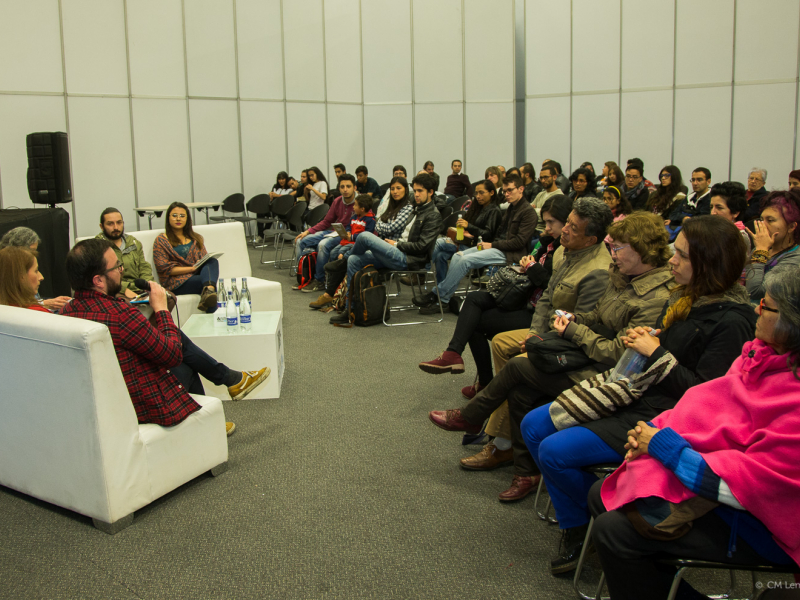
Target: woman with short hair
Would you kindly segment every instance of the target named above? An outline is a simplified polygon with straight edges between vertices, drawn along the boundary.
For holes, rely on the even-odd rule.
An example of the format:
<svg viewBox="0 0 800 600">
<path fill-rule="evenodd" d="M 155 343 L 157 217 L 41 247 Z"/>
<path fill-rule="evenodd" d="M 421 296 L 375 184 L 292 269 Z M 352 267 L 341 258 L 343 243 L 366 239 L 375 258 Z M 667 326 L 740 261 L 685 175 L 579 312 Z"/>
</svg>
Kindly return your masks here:
<svg viewBox="0 0 800 600">
<path fill-rule="evenodd" d="M 637 388 L 632 402 L 624 405 L 618 391 L 605 385 L 605 374 L 598 390 L 608 390 L 606 397 L 586 389 L 586 381 L 557 397 L 558 401 L 539 407 L 528 414 L 521 423 L 523 438 L 545 480 L 563 535 L 557 556 L 550 562 L 553 574 L 573 571 L 579 557 L 590 517 L 586 498 L 596 476 L 583 470 L 588 465 L 622 460 L 628 431 L 640 421 L 648 421 L 674 406 L 691 387 L 723 375 L 738 355 L 744 343 L 753 339 L 755 319 L 747 294 L 738 281 L 745 263 L 745 245 L 737 228 L 722 218 L 708 215 L 690 218 L 676 239 L 675 253 L 669 262 L 676 284 L 655 325 L 655 338 L 643 327 L 629 328 L 621 338 L 625 348 L 631 348 L 647 358 L 643 373 L 653 373 L 653 382 L 649 387 Z M 614 235 L 614 228 L 632 224 L 634 217 L 648 213 L 636 212 L 611 227 L 610 232 Z M 574 397 L 581 394 L 589 395 L 588 406 L 596 407 L 595 413 Z M 604 405 L 600 400 L 616 397 L 620 404 Z"/>
<path fill-rule="evenodd" d="M 750 257 L 753 245 L 753 240 L 747 230 L 741 218 L 745 213 L 747 209 L 747 203 L 745 193 L 745 189 L 741 186 L 732 182 L 723 182 L 712 186 L 710 192 L 710 214 L 722 217 L 734 223 L 741 232 L 744 240 L 747 246 L 747 256 Z"/>
<path fill-rule="evenodd" d="M 36 251 L 41 240 L 36 232 L 29 228 L 21 226 L 10 230 L 0 240 L 0 249 L 10 246 L 31 248 Z"/>
<path fill-rule="evenodd" d="M 800 360 L 800 275 L 795 267 L 780 266 L 766 276 L 764 296 L 756 310 L 755 340 L 746 342 L 726 374 L 688 389 L 673 409 L 651 419 L 641 418 L 627 433 L 625 461 L 608 479 L 594 483 L 588 501 L 595 519 L 592 535 L 612 599 L 619 600 L 646 598 L 667 599 L 676 569 L 657 562 L 658 558 L 679 558 L 752 565 L 778 565 L 797 569 L 800 559 L 800 385 L 797 371 Z M 654 537 L 653 523 L 660 524 L 668 514 L 673 516 L 673 527 L 661 526 L 662 536 Z M 683 581 L 677 597 L 701 597 Z"/>
<path fill-rule="evenodd" d="M 569 180 L 572 185 L 572 190 L 569 194 L 569 198 L 573 200 L 583 197 L 597 197 L 595 192 L 596 186 L 594 176 L 592 172 L 588 168 L 582 167 L 578 167 L 570 176 Z"/>
<path fill-rule="evenodd" d="M 766 196 L 761 203 L 761 218 L 753 222 L 754 231 L 747 230 L 753 236 L 755 248 L 751 256 L 751 263 L 748 268 L 746 286 L 752 301 L 756 302 L 763 298 L 765 290 L 764 281 L 766 274 L 780 263 L 796 267 L 800 266 L 800 225 L 800 188 L 793 188 L 787 191 L 774 191 Z"/>
<path fill-rule="evenodd" d="M 204 245 L 203 236 L 193 231 L 191 214 L 185 204 L 175 201 L 168 207 L 165 231 L 155 238 L 153 249 L 153 258 L 161 285 L 175 295 L 196 294 L 202 295 L 197 309 L 210 313 L 216 312 L 217 304 L 217 295 L 216 286 L 219 273 L 219 266 L 216 258 L 210 258 L 199 268 L 194 265 L 208 253 Z"/>
<path fill-rule="evenodd" d="M 0 304 L 40 311 L 50 314 L 49 310 L 42 306 L 36 299 L 40 283 L 44 278 L 39 271 L 36 251 L 27 248 L 15 246 L 7 246 L 0 250 Z"/>
</svg>

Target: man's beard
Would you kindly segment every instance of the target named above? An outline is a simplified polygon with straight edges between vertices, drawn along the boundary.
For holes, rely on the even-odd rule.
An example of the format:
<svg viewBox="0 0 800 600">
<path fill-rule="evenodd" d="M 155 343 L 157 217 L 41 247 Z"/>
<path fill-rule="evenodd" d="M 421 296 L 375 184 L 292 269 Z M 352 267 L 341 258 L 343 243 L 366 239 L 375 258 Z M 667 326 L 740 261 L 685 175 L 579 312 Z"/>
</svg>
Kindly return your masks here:
<svg viewBox="0 0 800 600">
<path fill-rule="evenodd" d="M 109 240 L 117 240 L 121 238 L 124 233 L 124 229 L 120 231 L 115 233 L 116 232 L 104 232 L 106 236 Z"/>
<path fill-rule="evenodd" d="M 108 277 L 106 277 L 107 285 L 107 294 L 113 297 L 117 295 L 121 292 L 121 281 L 119 282 L 115 281 Z"/>
</svg>

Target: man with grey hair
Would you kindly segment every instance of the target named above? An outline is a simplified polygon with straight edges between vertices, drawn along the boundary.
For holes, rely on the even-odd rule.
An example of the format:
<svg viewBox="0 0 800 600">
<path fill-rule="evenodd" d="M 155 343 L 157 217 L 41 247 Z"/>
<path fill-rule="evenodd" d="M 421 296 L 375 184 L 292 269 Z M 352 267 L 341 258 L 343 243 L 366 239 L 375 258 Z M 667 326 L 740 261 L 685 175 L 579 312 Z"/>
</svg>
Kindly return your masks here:
<svg viewBox="0 0 800 600">
<path fill-rule="evenodd" d="M 763 168 L 755 167 L 750 170 L 748 177 L 746 197 L 748 203 L 748 207 L 742 219 L 746 223 L 759 217 L 760 213 L 760 205 L 762 200 L 768 193 L 765 186 L 767 175 L 767 170 Z"/>
<path fill-rule="evenodd" d="M 41 240 L 37 233 L 29 228 L 21 226 L 8 231 L 0 240 L 0 249 L 10 246 L 13 247 L 24 247 L 36 251 Z M 59 296 L 55 298 L 43 300 L 38 293 L 34 296 L 39 303 L 52 312 L 57 312 L 67 304 L 71 299 L 69 296 Z"/>
</svg>

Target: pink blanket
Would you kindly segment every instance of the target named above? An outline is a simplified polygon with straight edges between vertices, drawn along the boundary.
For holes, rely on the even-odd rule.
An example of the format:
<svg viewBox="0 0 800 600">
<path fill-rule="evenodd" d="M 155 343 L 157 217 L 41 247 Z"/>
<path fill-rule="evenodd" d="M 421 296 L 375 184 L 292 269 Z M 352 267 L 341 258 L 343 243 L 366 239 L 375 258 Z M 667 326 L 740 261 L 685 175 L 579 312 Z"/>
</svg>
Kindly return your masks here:
<svg viewBox="0 0 800 600">
<path fill-rule="evenodd" d="M 767 527 L 777 542 L 796 562 L 800 564 L 800 383 L 788 368 L 785 355 L 779 355 L 759 339 L 745 344 L 742 353 L 725 376 L 691 388 L 674 408 L 659 415 L 653 421 L 657 428 L 671 427 L 701 453 L 713 471 L 725 481 L 738 501 Z M 658 461 L 647 455 L 622 465 L 602 485 L 602 499 L 607 509 L 612 510 L 639 498 L 654 496 L 678 503 L 695 495 Z"/>
</svg>

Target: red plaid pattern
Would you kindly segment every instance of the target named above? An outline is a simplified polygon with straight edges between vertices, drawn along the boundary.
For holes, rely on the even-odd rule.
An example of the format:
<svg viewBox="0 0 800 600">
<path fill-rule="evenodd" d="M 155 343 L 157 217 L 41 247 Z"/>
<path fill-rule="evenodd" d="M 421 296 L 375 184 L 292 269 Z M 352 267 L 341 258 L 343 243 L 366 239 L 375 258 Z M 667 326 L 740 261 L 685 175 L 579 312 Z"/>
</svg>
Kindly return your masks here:
<svg viewBox="0 0 800 600">
<path fill-rule="evenodd" d="M 77 291 L 72 302 L 68 303 L 63 310 L 64 315 L 91 320 L 106 325 L 109 329 L 123 376 L 136 411 L 139 423 L 153 423 L 164 426 L 171 426 L 179 423 L 193 412 L 201 408 L 170 370 L 183 362 L 180 333 L 167 310 L 156 313 L 157 329 L 152 326 L 140 311 L 123 300 L 93 291 Z"/>
</svg>

